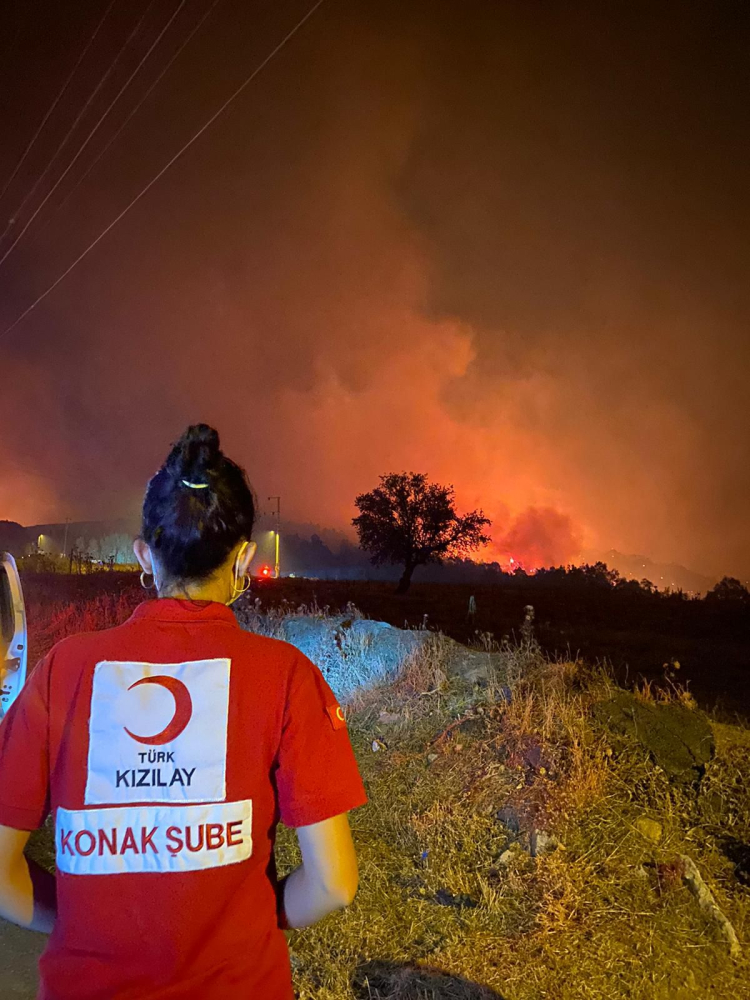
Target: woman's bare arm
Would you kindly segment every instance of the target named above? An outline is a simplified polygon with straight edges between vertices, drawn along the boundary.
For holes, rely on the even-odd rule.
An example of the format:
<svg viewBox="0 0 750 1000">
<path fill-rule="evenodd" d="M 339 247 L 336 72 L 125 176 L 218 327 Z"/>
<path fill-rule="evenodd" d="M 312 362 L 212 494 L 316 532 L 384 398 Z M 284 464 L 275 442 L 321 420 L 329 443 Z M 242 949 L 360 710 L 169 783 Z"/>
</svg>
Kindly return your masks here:
<svg viewBox="0 0 750 1000">
<path fill-rule="evenodd" d="M 312 925 L 333 911 L 344 908 L 354 900 L 358 886 L 358 867 L 347 814 L 343 813 L 321 822 L 295 829 L 303 858 L 303 863 L 282 880 L 279 886 L 280 902 L 287 927 L 300 928 Z"/>
<path fill-rule="evenodd" d="M 56 916 L 56 888 L 55 877 L 24 856 L 24 850 L 31 833 L 0 825 L 0 916 L 24 928 L 48 933 L 52 930 Z"/>
</svg>

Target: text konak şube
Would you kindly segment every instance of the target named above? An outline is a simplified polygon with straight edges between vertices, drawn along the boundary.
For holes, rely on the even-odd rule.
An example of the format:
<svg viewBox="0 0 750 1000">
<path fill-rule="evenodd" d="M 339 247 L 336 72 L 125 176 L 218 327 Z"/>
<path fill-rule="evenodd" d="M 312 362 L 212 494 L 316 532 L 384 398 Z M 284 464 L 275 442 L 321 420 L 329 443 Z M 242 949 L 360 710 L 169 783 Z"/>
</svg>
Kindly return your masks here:
<svg viewBox="0 0 750 1000">
<path fill-rule="evenodd" d="M 252 800 L 184 806 L 156 805 L 74 810 L 58 809 L 56 816 L 56 849 L 58 870 L 72 874 L 106 874 L 122 872 L 181 871 L 217 867 L 246 860 L 252 853 Z"/>
</svg>

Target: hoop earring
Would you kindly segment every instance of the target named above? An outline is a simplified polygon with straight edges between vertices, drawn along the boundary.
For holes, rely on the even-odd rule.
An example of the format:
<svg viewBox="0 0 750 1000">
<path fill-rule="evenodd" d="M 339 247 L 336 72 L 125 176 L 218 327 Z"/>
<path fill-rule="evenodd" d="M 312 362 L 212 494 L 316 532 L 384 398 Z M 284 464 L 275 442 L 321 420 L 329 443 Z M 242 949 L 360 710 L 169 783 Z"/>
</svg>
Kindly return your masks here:
<svg viewBox="0 0 750 1000">
<path fill-rule="evenodd" d="M 239 597 L 248 591 L 253 580 L 249 574 L 245 574 L 244 578 L 245 582 L 245 586 L 240 590 L 237 589 L 236 582 L 236 576 L 233 581 L 232 592 L 232 598 L 227 602 L 227 606 L 229 606 L 239 599 Z"/>
<path fill-rule="evenodd" d="M 154 589 L 156 585 L 155 576 L 151 573 L 147 574 L 143 569 L 140 574 L 140 582 L 143 589 L 147 590 Z M 144 580 L 145 576 L 152 576 L 152 584 L 146 584 Z"/>
</svg>

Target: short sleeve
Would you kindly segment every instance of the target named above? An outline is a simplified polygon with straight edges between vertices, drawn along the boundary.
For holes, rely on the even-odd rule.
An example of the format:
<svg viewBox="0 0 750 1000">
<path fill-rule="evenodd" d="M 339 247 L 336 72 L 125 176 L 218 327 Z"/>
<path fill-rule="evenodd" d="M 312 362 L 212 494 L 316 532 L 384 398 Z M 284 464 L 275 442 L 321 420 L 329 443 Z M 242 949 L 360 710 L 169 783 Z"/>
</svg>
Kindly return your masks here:
<svg viewBox="0 0 750 1000">
<path fill-rule="evenodd" d="M 0 723 L 0 824 L 16 829 L 33 830 L 41 826 L 49 810 L 49 723 L 48 705 L 50 653 L 30 674 L 26 682 Z"/>
<path fill-rule="evenodd" d="M 339 703 L 318 667 L 300 653 L 295 659 L 291 672 L 276 763 L 276 783 L 281 821 L 287 826 L 295 828 L 316 823 L 366 804 L 368 800 Z"/>
</svg>

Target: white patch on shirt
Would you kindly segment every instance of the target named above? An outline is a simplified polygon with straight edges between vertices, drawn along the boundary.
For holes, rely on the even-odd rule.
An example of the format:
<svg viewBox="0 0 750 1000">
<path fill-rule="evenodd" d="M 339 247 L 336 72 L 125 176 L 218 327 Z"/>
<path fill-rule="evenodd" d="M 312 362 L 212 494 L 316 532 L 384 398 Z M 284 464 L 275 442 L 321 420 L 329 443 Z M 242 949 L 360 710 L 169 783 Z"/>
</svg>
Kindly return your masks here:
<svg viewBox="0 0 750 1000">
<path fill-rule="evenodd" d="M 252 854 L 252 800 L 193 806 L 136 806 L 73 810 L 60 807 L 56 812 L 56 862 L 60 872 L 76 875 L 101 875 L 122 873 L 167 872 L 184 872 L 225 866 L 247 860 Z"/>
<path fill-rule="evenodd" d="M 216 802 L 226 799 L 226 768 L 230 659 L 222 658 L 167 664 L 103 661 L 95 666 L 89 729 L 88 773 L 84 800 L 86 805 L 146 802 Z"/>
</svg>

